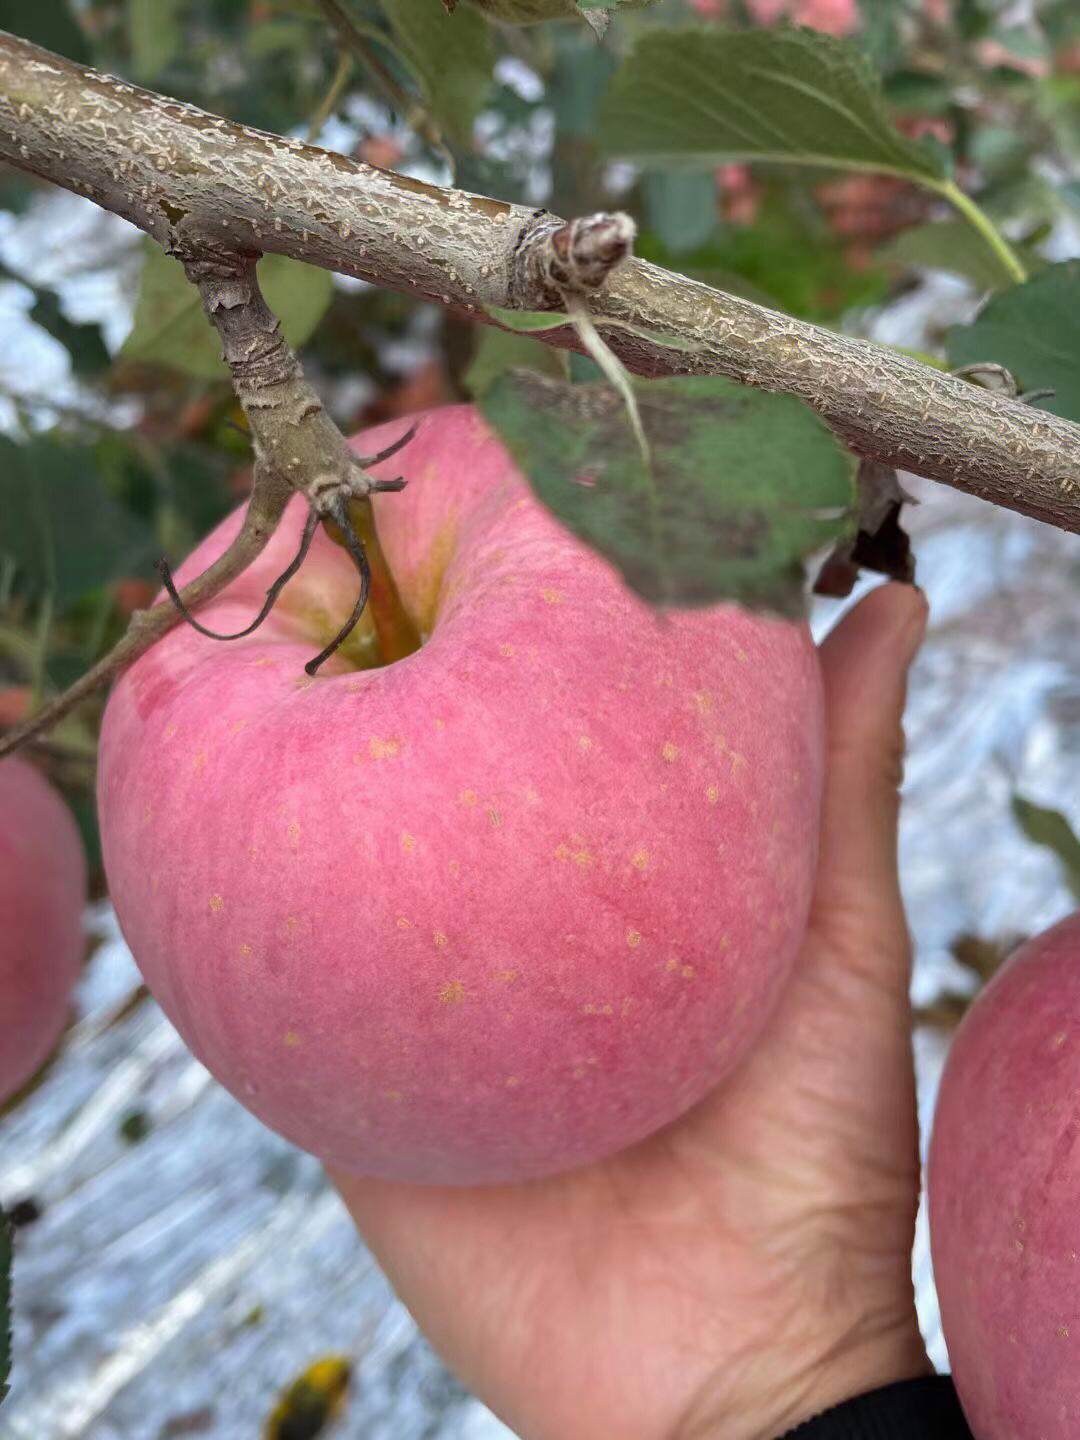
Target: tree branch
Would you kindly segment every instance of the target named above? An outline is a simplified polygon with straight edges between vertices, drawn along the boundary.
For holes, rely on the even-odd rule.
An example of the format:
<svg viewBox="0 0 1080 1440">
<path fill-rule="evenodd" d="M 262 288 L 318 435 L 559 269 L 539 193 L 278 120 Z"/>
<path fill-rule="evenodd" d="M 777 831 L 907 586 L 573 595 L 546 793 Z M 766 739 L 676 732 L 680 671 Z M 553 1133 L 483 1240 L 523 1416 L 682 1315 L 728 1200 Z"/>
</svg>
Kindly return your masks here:
<svg viewBox="0 0 1080 1440">
<path fill-rule="evenodd" d="M 401 177 L 295 141 L 251 130 L 68 62 L 0 32 L 0 159 L 94 200 L 151 233 L 169 252 L 184 255 L 277 252 L 466 311 L 483 323 L 493 323 L 484 306 L 539 310 L 560 308 L 560 296 L 547 277 L 555 233 L 565 230 L 557 216 Z M 747 384 L 797 395 L 812 405 L 857 454 L 945 483 L 1070 531 L 1080 531 L 1080 426 L 965 382 L 874 344 L 846 338 L 718 291 L 632 258 L 615 270 L 589 306 L 598 326 L 608 319 L 692 343 L 689 351 L 615 327 L 604 336 L 629 369 L 643 375 L 720 373 Z M 537 336 L 561 348 L 581 348 L 569 325 Z"/>
</svg>

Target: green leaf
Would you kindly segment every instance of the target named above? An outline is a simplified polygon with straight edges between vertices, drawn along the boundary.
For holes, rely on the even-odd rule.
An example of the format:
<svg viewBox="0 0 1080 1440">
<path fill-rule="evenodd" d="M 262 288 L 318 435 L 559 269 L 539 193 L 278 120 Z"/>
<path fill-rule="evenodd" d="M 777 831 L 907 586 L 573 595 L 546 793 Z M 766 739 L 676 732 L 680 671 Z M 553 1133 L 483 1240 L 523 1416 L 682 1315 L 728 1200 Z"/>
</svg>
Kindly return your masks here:
<svg viewBox="0 0 1080 1440">
<path fill-rule="evenodd" d="M 183 27 L 181 21 L 181 11 L 187 6 L 187 0 L 126 0 L 125 13 L 128 39 L 131 53 L 132 73 L 137 80 L 150 81 L 166 68 L 179 52 L 183 42 Z"/>
<path fill-rule="evenodd" d="M 1036 401 L 1039 408 L 1080 423 L 1080 260 L 1071 259 L 1049 267 L 1024 284 L 1014 286 L 990 298 L 972 324 L 951 329 L 946 345 L 951 368 L 982 363 L 998 363 L 1011 372 L 1021 391 L 1052 389 L 1055 395 Z"/>
<path fill-rule="evenodd" d="M 76 374 L 92 376 L 99 375 L 109 367 L 111 357 L 104 343 L 99 326 L 93 323 L 78 323 L 68 320 L 62 311 L 56 294 L 52 290 L 41 289 L 36 291 L 37 299 L 29 313 L 31 319 L 64 344 L 68 351 Z"/>
<path fill-rule="evenodd" d="M 1038 806 L 1017 794 L 1012 797 L 1012 810 L 1014 817 L 1029 840 L 1052 851 L 1064 867 L 1066 881 L 1074 900 L 1080 902 L 1080 841 L 1066 817 L 1057 810 Z"/>
<path fill-rule="evenodd" d="M 45 434 L 23 445 L 0 436 L 0 515 L 4 516 L 0 539 L 0 561 L 15 565 L 15 591 L 36 598 L 48 592 L 60 610 L 113 578 L 137 572 L 157 550 L 146 526 L 115 502 L 104 488 L 94 462 L 93 452 L 84 447 L 64 444 Z"/>
<path fill-rule="evenodd" d="M 229 372 L 221 358 L 220 340 L 205 314 L 197 290 L 187 279 L 180 262 L 165 254 L 155 243 L 147 240 L 132 330 L 119 353 L 124 359 L 158 363 L 203 380 L 226 378 Z M 333 285 L 331 272 L 278 255 L 265 255 L 259 263 L 258 279 L 268 305 L 280 320 L 285 337 L 296 349 L 309 338 L 330 303 Z"/>
<path fill-rule="evenodd" d="M 568 313 L 561 311 L 521 311 L 485 303 L 484 310 L 509 330 L 526 335 L 564 328 L 573 328 L 573 322 Z M 623 330 L 669 348 L 686 352 L 695 352 L 699 347 L 695 340 L 665 333 L 610 316 L 595 316 L 594 321 L 598 329 L 610 328 Z"/>
<path fill-rule="evenodd" d="M 680 258 L 706 243 L 718 226 L 718 199 L 716 179 L 712 170 L 692 172 L 674 170 L 651 172 L 643 177 L 641 189 L 647 223 L 672 255 Z"/>
<path fill-rule="evenodd" d="M 73 16 L 68 0 L 4 0 L 0 0 L 0 28 L 61 55 L 74 62 L 88 64 L 92 61 L 84 32 Z"/>
<path fill-rule="evenodd" d="M 11 1277 L 12 1262 L 11 1225 L 0 1208 L 0 1405 L 10 1390 L 11 1352 Z"/>
<path fill-rule="evenodd" d="M 451 143 L 460 149 L 469 147 L 474 119 L 487 100 L 494 85 L 495 50 L 491 29 L 477 12 L 465 8 L 449 16 L 435 0 L 380 0 L 381 6 L 410 65 L 420 83 L 433 114 Z"/>
<path fill-rule="evenodd" d="M 483 393 L 502 375 L 513 368 L 527 368 L 541 371 L 559 378 L 565 378 L 567 369 L 567 352 L 536 341 L 523 334 L 514 334 L 487 326 L 480 336 L 476 351 L 463 377 L 464 386 L 475 399 Z"/>
<path fill-rule="evenodd" d="M 766 30 L 723 31 L 713 27 L 655 31 L 645 34 L 613 79 L 599 116 L 599 142 L 607 153 L 645 161 L 660 157 L 677 162 L 733 160 L 771 161 L 887 172 L 933 183 L 942 180 L 941 161 L 920 144 L 904 137 L 891 126 L 876 74 L 864 54 L 849 41 L 815 31 L 785 27 Z"/>
<path fill-rule="evenodd" d="M 584 19 L 573 0 L 467 0 L 468 4 L 493 20 L 519 25 L 530 25 L 553 20 Z M 451 9 L 458 1 L 451 0 Z"/>
<path fill-rule="evenodd" d="M 994 290 L 1013 283 L 1013 277 L 979 231 L 963 220 L 951 219 L 922 224 L 905 230 L 877 251 L 876 258 L 908 268 L 924 268 L 954 273 L 969 279 L 983 290 Z"/>
<path fill-rule="evenodd" d="M 700 606 L 725 599 L 786 614 L 802 613 L 804 557 L 848 532 L 854 498 L 855 461 L 815 413 L 796 399 L 751 389 L 714 376 L 635 382 L 634 389 L 653 463 L 646 467 L 620 396 L 605 384 L 564 384 L 532 373 L 514 372 L 495 381 L 478 403 L 543 501 L 567 527 L 613 562 L 634 591 L 656 605 Z"/>
</svg>

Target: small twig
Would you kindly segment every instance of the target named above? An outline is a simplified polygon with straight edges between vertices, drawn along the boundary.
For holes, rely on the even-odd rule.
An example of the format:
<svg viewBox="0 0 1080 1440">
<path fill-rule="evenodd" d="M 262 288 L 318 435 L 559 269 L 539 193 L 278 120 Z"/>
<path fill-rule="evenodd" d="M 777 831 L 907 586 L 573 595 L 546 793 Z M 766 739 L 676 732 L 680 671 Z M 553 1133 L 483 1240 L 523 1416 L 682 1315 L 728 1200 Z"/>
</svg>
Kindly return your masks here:
<svg viewBox="0 0 1080 1440">
<path fill-rule="evenodd" d="M 28 739 L 50 728 L 87 698 L 108 685 L 182 619 L 181 613 L 170 600 L 133 614 L 125 634 L 110 651 L 68 689 L 18 725 L 0 735 L 0 757 L 14 751 Z M 201 574 L 177 593 L 186 607 L 192 608 L 212 598 L 246 568 L 266 546 L 292 494 L 291 486 L 278 476 L 258 475 L 241 529 L 224 553 Z"/>
<path fill-rule="evenodd" d="M 347 501 L 338 493 L 327 502 L 327 514 L 340 528 L 347 547 L 356 564 L 361 580 L 360 592 L 351 614 L 337 634 L 325 648 L 304 666 L 305 672 L 313 677 L 325 660 L 335 653 L 357 624 L 367 603 L 371 582 L 371 570 L 365 549 L 358 538 L 349 515 Z"/>
<path fill-rule="evenodd" d="M 316 0 L 328 23 L 372 78 L 390 108 L 409 121 L 419 136 L 453 168 L 453 159 L 433 118 L 419 101 L 406 93 L 392 73 L 373 49 L 367 37 L 354 19 L 337 0 Z M 388 36 L 385 43 L 390 44 Z"/>
<path fill-rule="evenodd" d="M 252 622 L 242 630 L 230 633 L 216 632 L 202 625 L 192 614 L 175 585 L 169 566 L 164 559 L 159 560 L 157 567 L 167 593 L 185 621 L 200 634 L 217 641 L 232 641 L 254 633 L 268 616 L 283 588 L 301 566 L 310 548 L 319 520 L 318 512 L 312 510 L 309 514 L 297 553 L 288 566 L 267 590 L 265 602 Z"/>
</svg>

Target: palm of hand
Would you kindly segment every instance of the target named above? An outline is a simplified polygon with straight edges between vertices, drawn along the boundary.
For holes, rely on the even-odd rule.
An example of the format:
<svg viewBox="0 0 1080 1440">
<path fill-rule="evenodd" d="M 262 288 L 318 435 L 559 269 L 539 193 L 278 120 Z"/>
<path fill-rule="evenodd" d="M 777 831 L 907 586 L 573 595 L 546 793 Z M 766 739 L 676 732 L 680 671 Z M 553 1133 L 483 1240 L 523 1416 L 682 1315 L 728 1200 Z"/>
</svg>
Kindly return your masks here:
<svg viewBox="0 0 1080 1440">
<path fill-rule="evenodd" d="M 917 627 L 922 605 L 891 585 L 862 603 L 823 649 L 830 724 L 830 757 L 818 882 L 809 933 L 793 977 L 761 1041 L 723 1089 L 657 1136 L 603 1164 L 534 1184 L 473 1189 L 409 1187 L 335 1176 L 365 1238 L 425 1332 L 468 1386 L 529 1440 L 765 1440 L 853 1393 L 929 1369 L 915 1319 L 910 1270 L 918 1165 L 907 986 L 910 958 L 895 869 L 895 762 L 904 665 L 874 634 L 901 608 Z"/>
</svg>

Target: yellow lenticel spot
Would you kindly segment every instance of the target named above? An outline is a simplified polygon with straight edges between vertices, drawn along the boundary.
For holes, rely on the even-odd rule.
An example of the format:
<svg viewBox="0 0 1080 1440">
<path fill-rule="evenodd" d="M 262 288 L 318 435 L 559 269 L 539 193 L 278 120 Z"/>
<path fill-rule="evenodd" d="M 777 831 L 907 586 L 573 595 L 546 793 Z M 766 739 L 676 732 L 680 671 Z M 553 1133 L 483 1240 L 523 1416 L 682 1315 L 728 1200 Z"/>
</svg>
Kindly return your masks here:
<svg viewBox="0 0 1080 1440">
<path fill-rule="evenodd" d="M 461 867 L 459 861 L 450 861 L 448 864 L 448 872 L 452 878 L 459 878 L 461 871 Z"/>
<path fill-rule="evenodd" d="M 544 601 L 551 605 L 561 605 L 564 599 L 563 594 L 556 589 L 549 587 L 544 587 L 541 591 L 541 596 Z"/>
<path fill-rule="evenodd" d="M 510 1075 L 506 1077 L 505 1084 L 506 1088 L 515 1088 L 519 1086 L 521 1082 L 519 1076 L 515 1075 Z"/>
<path fill-rule="evenodd" d="M 286 929 L 288 933 L 295 933 L 301 926 L 302 922 L 300 917 L 296 915 L 290 915 L 286 917 Z"/>
<path fill-rule="evenodd" d="M 461 1003 L 464 998 L 465 990 L 461 981 L 451 981 L 441 987 L 438 993 L 438 1000 L 445 1005 L 456 1005 Z"/>
<path fill-rule="evenodd" d="M 640 846 L 633 854 L 631 858 L 632 865 L 638 870 L 643 871 L 648 868 L 650 861 L 650 856 L 648 850 Z"/>
<path fill-rule="evenodd" d="M 500 828 L 502 823 L 502 818 L 500 812 L 493 808 L 488 808 L 487 812 L 487 818 L 491 828 Z"/>
<path fill-rule="evenodd" d="M 599 1004 L 587 1003 L 581 1006 L 581 1013 L 587 1015 L 611 1015 L 613 1012 L 613 1007 L 609 1003 Z"/>
<path fill-rule="evenodd" d="M 583 735 L 578 738 L 578 749 L 583 753 L 591 750 L 593 743 L 590 737 Z"/>
<path fill-rule="evenodd" d="M 175 722 L 170 722 L 166 727 L 164 733 L 164 737 L 166 740 L 170 740 L 175 737 L 178 728 Z"/>
<path fill-rule="evenodd" d="M 476 792 L 470 789 L 466 789 L 459 792 L 458 799 L 461 804 L 472 807 L 476 805 L 478 801 L 478 797 Z"/>
<path fill-rule="evenodd" d="M 634 929 L 629 929 L 626 934 L 626 943 L 631 948 L 635 948 L 640 945 L 642 937 L 641 932 Z"/>
<path fill-rule="evenodd" d="M 678 758 L 679 750 L 677 745 L 670 741 L 666 741 L 661 748 L 661 755 L 665 762 L 672 763 Z"/>
<path fill-rule="evenodd" d="M 393 1103 L 401 1103 L 403 1100 L 403 1093 L 399 1090 L 393 1089 L 389 1089 L 383 1092 L 383 1098 Z"/>
<path fill-rule="evenodd" d="M 294 1049 L 299 1047 L 302 1043 L 300 1035 L 296 1031 L 290 1030 L 284 1034 L 284 1043 L 287 1048 Z"/>
<path fill-rule="evenodd" d="M 398 928 L 403 930 L 413 928 L 410 921 L 405 915 L 398 915 L 395 922 L 397 927 Z"/>
<path fill-rule="evenodd" d="M 287 837 L 290 845 L 295 846 L 299 843 L 301 832 L 300 823 L 294 820 L 289 825 L 287 829 Z"/>
<path fill-rule="evenodd" d="M 240 944 L 238 950 L 238 954 L 240 958 L 246 959 L 251 957 L 253 953 L 253 948 L 250 943 L 245 942 Z"/>
<path fill-rule="evenodd" d="M 505 658 L 511 658 L 515 653 L 514 645 L 509 644 L 501 644 L 499 647 L 499 654 Z"/>
<path fill-rule="evenodd" d="M 210 896 L 209 907 L 212 913 L 219 913 L 223 910 L 224 904 L 223 897 L 219 894 L 214 894 Z"/>
<path fill-rule="evenodd" d="M 205 768 L 208 760 L 208 753 L 206 749 L 202 749 L 195 753 L 192 763 L 192 769 L 197 771 Z"/>
<path fill-rule="evenodd" d="M 500 971 L 497 977 L 502 984 L 509 986 L 515 983 L 518 978 L 518 971 L 511 969 Z"/>
<path fill-rule="evenodd" d="M 714 700 L 712 695 L 707 692 L 703 692 L 699 691 L 694 693 L 694 699 L 698 710 L 700 714 L 705 715 L 712 714 L 714 707 Z"/>
<path fill-rule="evenodd" d="M 447 937 L 445 933 L 437 930 L 433 935 L 433 942 L 437 948 L 441 948 L 445 947 L 447 943 Z"/>
<path fill-rule="evenodd" d="M 705 794 L 705 798 L 709 804 L 716 804 L 719 797 L 719 790 L 717 784 L 710 784 L 706 787 Z"/>
<path fill-rule="evenodd" d="M 396 756 L 400 753 L 402 746 L 401 740 L 397 738 L 388 738 L 370 737 L 368 750 L 371 758 L 378 760 L 388 759 Z"/>
<path fill-rule="evenodd" d="M 416 850 L 416 838 L 408 832 L 402 832 L 400 843 L 402 851 L 410 854 Z"/>
</svg>

